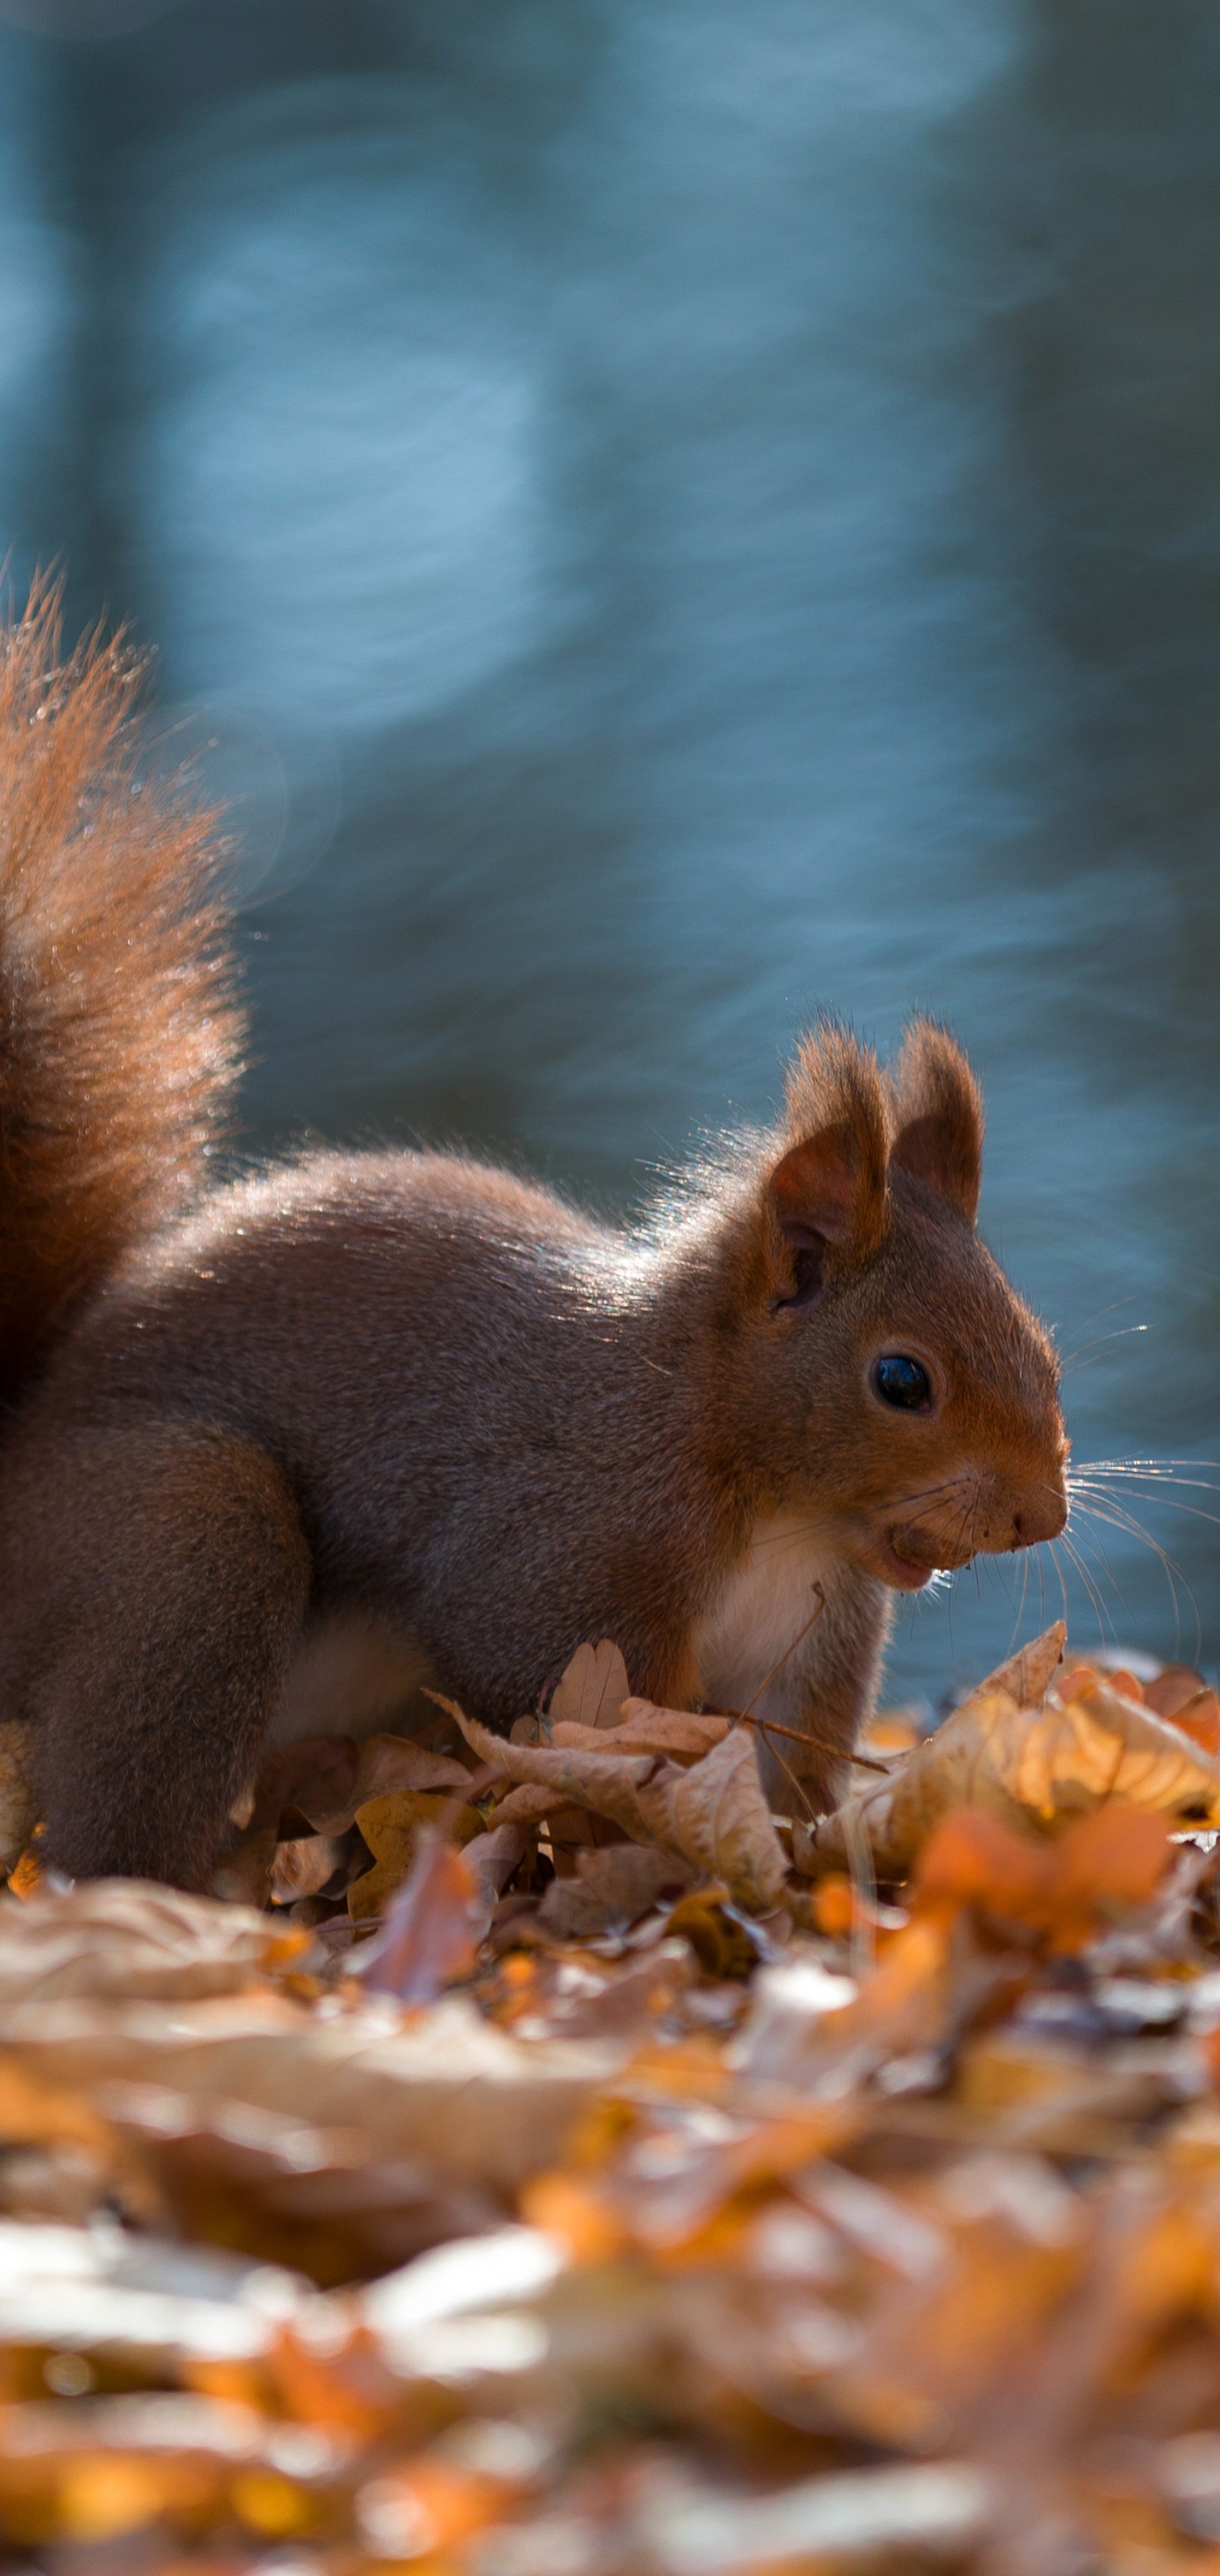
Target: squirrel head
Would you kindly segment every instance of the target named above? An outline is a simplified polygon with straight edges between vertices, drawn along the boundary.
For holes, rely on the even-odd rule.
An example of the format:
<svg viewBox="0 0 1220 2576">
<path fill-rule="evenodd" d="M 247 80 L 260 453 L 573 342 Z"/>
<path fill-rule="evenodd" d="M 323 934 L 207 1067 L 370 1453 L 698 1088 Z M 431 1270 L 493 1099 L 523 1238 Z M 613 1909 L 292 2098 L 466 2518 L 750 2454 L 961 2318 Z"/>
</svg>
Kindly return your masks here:
<svg viewBox="0 0 1220 2576">
<path fill-rule="evenodd" d="M 786 1119 L 756 1168 L 731 1298 L 738 1340 L 734 1376 L 748 1411 L 732 1406 L 737 1456 L 750 1424 L 763 1433 L 756 1455 L 760 1502 L 805 1511 L 825 1524 L 839 1553 L 895 1589 L 918 1591 L 934 1571 L 1055 1538 L 1065 1526 L 1067 1441 L 1060 1408 L 1058 1363 L 1049 1338 L 975 1232 L 984 1126 L 980 1092 L 963 1053 L 940 1026 L 919 1020 L 892 1071 L 838 1025 L 824 1024 L 803 1043 L 788 1076 Z"/>
</svg>

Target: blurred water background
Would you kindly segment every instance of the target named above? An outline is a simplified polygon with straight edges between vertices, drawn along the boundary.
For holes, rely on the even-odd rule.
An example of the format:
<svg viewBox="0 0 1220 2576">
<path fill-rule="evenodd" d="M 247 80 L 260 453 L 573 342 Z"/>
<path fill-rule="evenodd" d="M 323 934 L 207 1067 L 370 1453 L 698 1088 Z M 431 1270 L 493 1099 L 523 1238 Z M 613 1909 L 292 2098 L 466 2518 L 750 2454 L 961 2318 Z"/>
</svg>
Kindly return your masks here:
<svg viewBox="0 0 1220 2576">
<path fill-rule="evenodd" d="M 704 1128 L 767 1114 L 792 1032 L 827 1005 L 888 1044 L 915 1005 L 947 1015 L 971 1049 L 990 1096 L 985 1230 L 1062 1339 L 1078 1456 L 1219 1458 L 1216 967 L 1220 941 L 1220 15 L 1203 0 L 587 0 L 0 0 L 0 529 L 19 586 L 36 561 L 64 560 L 74 627 L 107 606 L 160 648 L 161 723 L 235 803 L 258 1059 L 247 1090 L 250 1150 L 299 1138 L 468 1140 L 619 1210 Z M 1106 1630 L 1167 1652 L 1220 1656 L 1220 1501 L 1193 1484 L 1125 1496 L 1181 1572 L 1111 1525 L 1077 1528 L 1085 1582 L 1064 1563 L 1079 1644 Z M 894 1677 L 928 1688 L 1008 1647 L 1023 1573 L 1005 1564 L 902 1616 Z M 1060 1606 L 1056 1568 L 1031 1573 L 1023 1626 Z"/>
</svg>

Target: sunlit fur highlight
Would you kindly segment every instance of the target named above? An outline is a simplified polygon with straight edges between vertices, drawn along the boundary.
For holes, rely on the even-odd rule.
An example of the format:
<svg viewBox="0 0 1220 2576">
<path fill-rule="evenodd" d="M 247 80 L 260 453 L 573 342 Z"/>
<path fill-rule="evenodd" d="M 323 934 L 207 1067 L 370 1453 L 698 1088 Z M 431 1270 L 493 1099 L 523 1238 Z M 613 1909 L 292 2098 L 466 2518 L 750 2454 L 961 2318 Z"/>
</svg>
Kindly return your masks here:
<svg viewBox="0 0 1220 2576">
<path fill-rule="evenodd" d="M 228 1113 L 244 1036 L 218 883 L 223 854 L 212 818 L 172 785 L 140 780 L 136 715 L 143 679 L 142 662 L 121 643 L 93 639 L 63 659 L 58 590 L 38 584 L 23 619 L 0 633 L 0 1385 L 11 1393 L 35 1368 L 72 1308 L 135 1245 L 189 1207 Z"/>
</svg>

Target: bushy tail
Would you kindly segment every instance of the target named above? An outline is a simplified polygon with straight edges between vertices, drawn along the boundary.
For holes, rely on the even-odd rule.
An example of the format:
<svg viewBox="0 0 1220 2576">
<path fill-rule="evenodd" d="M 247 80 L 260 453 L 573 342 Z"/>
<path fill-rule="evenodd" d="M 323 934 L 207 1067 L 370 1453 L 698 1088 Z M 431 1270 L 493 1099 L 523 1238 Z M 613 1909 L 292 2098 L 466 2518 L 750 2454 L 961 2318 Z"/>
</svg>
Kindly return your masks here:
<svg viewBox="0 0 1220 2576">
<path fill-rule="evenodd" d="M 216 816 L 193 809 L 180 785 L 141 778 L 133 714 L 144 678 L 141 662 L 125 646 L 95 637 L 63 660 L 58 590 L 40 581 L 20 621 L 0 630 L 0 1394 L 8 1394 L 34 1370 L 72 1307 L 136 1242 L 185 1207 L 200 1187 L 236 1079 L 244 1030 L 221 896 Z"/>
</svg>

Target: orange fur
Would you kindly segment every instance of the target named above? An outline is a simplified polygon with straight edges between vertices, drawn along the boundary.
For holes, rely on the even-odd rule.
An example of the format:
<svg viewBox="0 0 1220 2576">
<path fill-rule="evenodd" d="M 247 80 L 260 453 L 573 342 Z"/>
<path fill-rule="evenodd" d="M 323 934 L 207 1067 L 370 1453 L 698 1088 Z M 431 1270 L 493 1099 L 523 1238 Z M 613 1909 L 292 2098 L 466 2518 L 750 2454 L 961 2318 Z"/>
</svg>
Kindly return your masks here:
<svg viewBox="0 0 1220 2576">
<path fill-rule="evenodd" d="M 218 894 L 219 849 L 212 816 L 193 811 L 184 794 L 139 782 L 135 712 L 143 675 L 140 661 L 119 643 L 90 642 L 63 661 L 58 590 L 40 583 L 21 623 L 0 635 L 0 1384 L 11 1390 L 31 1372 L 83 1293 L 111 1273 L 124 1253 L 186 1207 L 201 1185 L 236 1076 L 243 1034 Z"/>
</svg>

